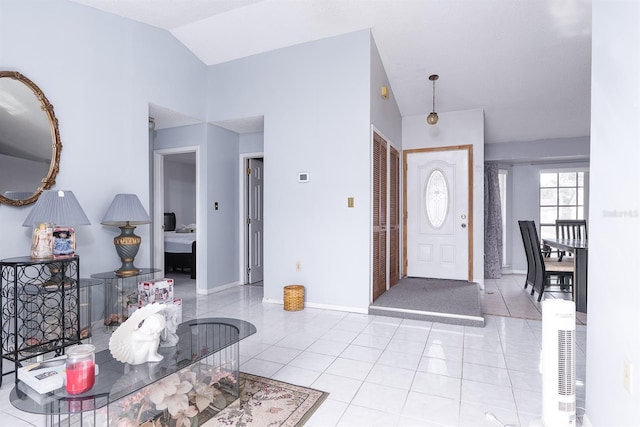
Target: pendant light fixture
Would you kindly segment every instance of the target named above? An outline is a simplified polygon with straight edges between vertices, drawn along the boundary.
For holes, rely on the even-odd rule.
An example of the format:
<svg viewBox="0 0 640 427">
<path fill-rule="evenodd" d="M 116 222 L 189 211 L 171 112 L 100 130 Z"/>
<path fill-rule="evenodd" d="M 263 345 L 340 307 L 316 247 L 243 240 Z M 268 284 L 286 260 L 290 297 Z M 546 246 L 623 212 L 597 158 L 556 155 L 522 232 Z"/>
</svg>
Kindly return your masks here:
<svg viewBox="0 0 640 427">
<path fill-rule="evenodd" d="M 438 120 L 438 116 L 436 112 L 435 111 L 435 81 L 438 80 L 439 76 L 437 74 L 433 74 L 429 76 L 429 80 L 432 81 L 433 87 L 433 97 L 432 112 L 428 115 L 426 120 L 429 125 L 433 125 L 437 124 Z"/>
</svg>

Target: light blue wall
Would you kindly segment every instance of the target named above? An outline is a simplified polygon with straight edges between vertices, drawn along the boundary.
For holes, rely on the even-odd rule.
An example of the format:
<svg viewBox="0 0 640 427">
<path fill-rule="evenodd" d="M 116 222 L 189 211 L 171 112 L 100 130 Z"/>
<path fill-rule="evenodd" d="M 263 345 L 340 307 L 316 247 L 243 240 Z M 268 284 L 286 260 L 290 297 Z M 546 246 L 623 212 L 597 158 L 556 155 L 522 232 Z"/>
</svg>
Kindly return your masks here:
<svg viewBox="0 0 640 427">
<path fill-rule="evenodd" d="M 238 176 L 238 134 L 207 124 L 200 124 L 166 129 L 158 132 L 153 145 L 157 149 L 165 149 L 190 146 L 198 146 L 200 166 L 197 173 L 201 187 L 197 208 L 197 292 L 208 293 L 220 287 L 238 283 Z M 218 202 L 219 210 L 214 210 L 214 202 Z"/>
<path fill-rule="evenodd" d="M 639 317 L 640 293 L 636 272 L 639 261 L 638 246 L 640 239 L 640 143 L 640 128 L 638 122 L 640 108 L 640 2 L 593 0 L 592 122 L 591 167 L 591 207 L 589 236 L 587 353 L 585 418 L 587 426 L 638 426 L 640 411 L 640 321 Z M 631 391 L 624 387 L 625 365 L 630 366 Z M 611 214 L 617 211 L 623 215 Z"/>
<path fill-rule="evenodd" d="M 206 238 L 208 242 L 208 253 L 206 257 L 206 268 L 208 272 L 208 283 L 199 285 L 199 293 L 206 285 L 208 293 L 216 287 L 234 284 L 241 284 L 239 274 L 239 212 L 239 171 L 238 148 L 238 134 L 212 125 L 207 125 L 207 141 L 208 149 L 206 159 L 206 167 L 208 171 L 206 191 L 207 201 L 205 208 L 207 214 L 208 228 Z M 218 203 L 218 210 L 213 209 L 216 202 Z"/>
<path fill-rule="evenodd" d="M 254 133 L 247 133 L 239 135 L 239 153 L 259 153 L 263 152 L 264 146 L 264 132 L 256 132 Z"/>
<path fill-rule="evenodd" d="M 264 134 L 265 181 L 264 190 L 264 287 L 266 300 L 283 301 L 283 286 L 293 283 L 306 285 L 306 302 L 317 305 L 350 307 L 366 311 L 369 302 L 370 250 L 370 97 L 370 34 L 368 30 L 283 49 L 211 67 L 209 73 L 209 120 L 213 121 L 265 115 Z M 310 182 L 302 184 L 297 181 L 297 174 L 302 171 L 310 173 Z M 347 197 L 355 197 L 355 208 L 347 208 Z M 296 272 L 297 261 L 302 268 Z"/>
<path fill-rule="evenodd" d="M 473 281 L 484 287 L 484 178 L 484 111 L 480 109 L 470 110 L 438 113 L 440 118 L 437 125 L 431 126 L 426 124 L 424 115 L 404 117 L 402 121 L 402 146 L 404 150 L 465 145 L 472 145 L 473 167 L 473 193 Z"/>
<path fill-rule="evenodd" d="M 118 230 L 98 224 L 115 193 L 135 192 L 150 211 L 149 177 L 148 104 L 152 103 L 198 119 L 212 121 L 265 115 L 265 130 L 262 136 L 244 140 L 240 149 L 238 135 L 210 125 L 201 125 L 194 140 L 171 144 L 200 146 L 204 166 L 198 175 L 205 195 L 198 201 L 199 229 L 206 235 L 198 249 L 198 264 L 211 266 L 209 274 L 199 271 L 199 292 L 239 282 L 238 154 L 262 146 L 266 160 L 265 211 L 265 297 L 277 301 L 282 299 L 282 285 L 301 282 L 308 286 L 308 301 L 327 306 L 339 306 L 367 310 L 370 288 L 370 197 L 371 51 L 371 36 L 368 30 L 289 48 L 207 68 L 167 32 L 62 0 L 0 1 L 0 39 L 13 41 L 1 44 L 1 68 L 19 70 L 40 85 L 56 108 L 63 144 L 61 170 L 55 188 L 74 190 L 93 224 L 78 230 L 78 250 L 83 260 L 83 275 L 109 270 L 119 263 L 111 242 Z M 0 216 L 14 245 L 0 248 L 1 258 L 28 253 L 31 231 L 20 226 L 29 209 L 0 206 Z M 144 239 L 137 261 L 142 267 L 151 264 L 150 225 L 137 228 Z M 303 170 L 311 174 L 311 182 L 299 185 L 296 175 Z M 401 133 L 386 123 L 379 125 L 396 138 Z M 356 208 L 347 208 L 347 197 L 355 197 Z M 219 211 L 212 210 L 214 201 L 219 202 Z M 294 270 L 298 261 L 302 271 Z"/>
<path fill-rule="evenodd" d="M 119 232 L 116 228 L 101 226 L 100 221 L 115 194 L 121 192 L 137 193 L 145 207 L 149 209 L 149 176 L 148 103 L 152 102 L 194 117 L 204 117 L 205 105 L 206 67 L 167 32 L 63 0 L 0 0 L 0 69 L 19 71 L 39 85 L 55 108 L 63 146 L 60 169 L 54 189 L 73 190 L 92 224 L 77 229 L 78 250 L 82 263 L 82 275 L 111 270 L 120 264 L 111 240 Z M 21 225 L 30 208 L 15 208 L 0 204 L 0 221 L 3 225 L 4 240 L 13 243 L 0 246 L 0 258 L 28 255 L 31 230 Z M 143 237 L 143 244 L 136 260 L 139 266 L 151 265 L 150 226 L 139 226 L 135 231 Z"/>
<path fill-rule="evenodd" d="M 378 132 L 383 134 L 394 147 L 400 151 L 402 146 L 402 118 L 392 89 L 374 40 L 371 36 L 370 55 L 371 53 L 371 75 L 370 88 L 371 122 L 375 127 Z M 388 98 L 381 97 L 381 90 L 382 86 L 387 86 L 389 94 Z"/>
<path fill-rule="evenodd" d="M 491 162 L 512 164 L 526 162 L 546 162 L 565 163 L 571 161 L 588 161 L 589 157 L 590 143 L 590 139 L 587 135 L 583 137 L 565 138 L 530 141 L 523 141 L 487 144 L 485 150 L 485 161 Z"/>
</svg>

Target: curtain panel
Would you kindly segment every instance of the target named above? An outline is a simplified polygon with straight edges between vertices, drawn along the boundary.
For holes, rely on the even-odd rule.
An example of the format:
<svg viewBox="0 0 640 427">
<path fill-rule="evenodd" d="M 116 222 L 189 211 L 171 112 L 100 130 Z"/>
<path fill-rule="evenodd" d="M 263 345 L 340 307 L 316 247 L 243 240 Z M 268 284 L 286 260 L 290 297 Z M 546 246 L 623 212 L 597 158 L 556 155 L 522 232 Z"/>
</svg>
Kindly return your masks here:
<svg viewBox="0 0 640 427">
<path fill-rule="evenodd" d="M 500 278 L 502 265 L 502 249 L 503 245 L 502 236 L 502 221 L 498 165 L 495 164 L 485 163 L 484 186 L 484 215 L 485 229 L 484 252 L 484 278 Z"/>
</svg>

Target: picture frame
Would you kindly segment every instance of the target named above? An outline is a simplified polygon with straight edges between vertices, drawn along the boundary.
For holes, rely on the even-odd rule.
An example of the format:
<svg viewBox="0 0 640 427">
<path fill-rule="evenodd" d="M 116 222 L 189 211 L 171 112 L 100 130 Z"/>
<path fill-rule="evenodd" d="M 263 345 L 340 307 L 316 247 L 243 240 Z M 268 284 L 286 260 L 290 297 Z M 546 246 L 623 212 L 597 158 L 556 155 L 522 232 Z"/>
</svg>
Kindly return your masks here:
<svg viewBox="0 0 640 427">
<path fill-rule="evenodd" d="M 53 227 L 49 224 L 43 224 L 45 223 L 34 226 L 30 255 L 32 259 L 47 259 L 53 257 Z"/>
<path fill-rule="evenodd" d="M 53 230 L 53 257 L 57 259 L 64 258 L 72 258 L 75 254 L 76 247 L 75 232 L 74 227 L 55 227 Z"/>
</svg>

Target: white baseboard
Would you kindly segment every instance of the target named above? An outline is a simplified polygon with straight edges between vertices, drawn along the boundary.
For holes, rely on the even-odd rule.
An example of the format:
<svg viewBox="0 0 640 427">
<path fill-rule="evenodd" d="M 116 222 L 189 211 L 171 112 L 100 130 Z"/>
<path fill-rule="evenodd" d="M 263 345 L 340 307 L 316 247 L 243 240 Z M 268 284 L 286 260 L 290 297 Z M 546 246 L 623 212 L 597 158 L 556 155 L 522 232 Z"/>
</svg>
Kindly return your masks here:
<svg viewBox="0 0 640 427">
<path fill-rule="evenodd" d="M 236 281 L 228 284 L 223 285 L 208 289 L 199 289 L 201 288 L 196 289 L 196 294 L 201 295 L 207 295 L 212 294 L 228 289 L 235 287 L 240 285 L 240 282 Z"/>
<path fill-rule="evenodd" d="M 512 275 L 510 274 L 519 275 L 526 275 L 528 271 L 524 270 L 513 269 L 510 267 L 503 267 L 501 270 L 502 275 Z"/>
<path fill-rule="evenodd" d="M 311 303 L 307 303 L 306 305 L 312 308 L 340 311 L 347 312 L 363 314 L 368 314 L 368 307 L 364 308 L 344 306 L 334 305 L 323 304 Z"/>
<path fill-rule="evenodd" d="M 362 314 L 368 314 L 368 308 L 364 308 L 344 306 L 313 303 L 305 302 L 305 308 L 313 308 L 330 310 L 346 312 Z M 263 298 L 262 302 L 275 304 L 284 305 L 284 301 L 277 299 Z"/>
</svg>

